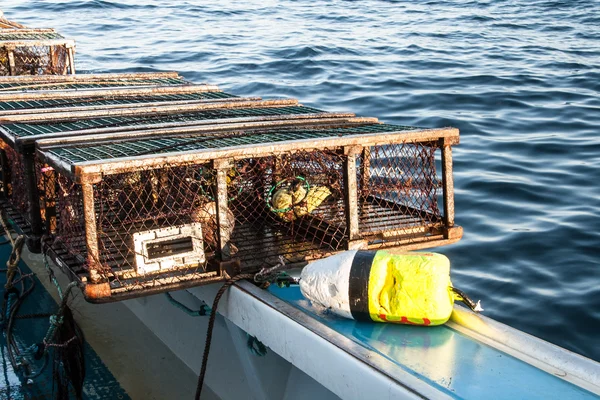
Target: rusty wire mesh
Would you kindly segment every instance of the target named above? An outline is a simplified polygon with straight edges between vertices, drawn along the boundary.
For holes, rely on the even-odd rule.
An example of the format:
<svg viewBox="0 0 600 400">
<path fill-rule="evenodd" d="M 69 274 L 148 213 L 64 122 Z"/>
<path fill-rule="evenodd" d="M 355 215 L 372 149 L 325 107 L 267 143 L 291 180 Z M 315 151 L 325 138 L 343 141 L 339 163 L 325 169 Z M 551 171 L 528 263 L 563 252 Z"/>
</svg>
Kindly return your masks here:
<svg viewBox="0 0 600 400">
<path fill-rule="evenodd" d="M 54 246 L 62 247 L 83 270 L 89 269 L 90 260 L 86 242 L 86 230 L 82 227 L 93 224 L 96 231 L 99 254 L 97 267 L 100 279 L 109 281 L 113 289 L 132 290 L 163 284 L 170 284 L 188 279 L 190 275 L 214 276 L 215 272 L 207 269 L 207 262 L 215 256 L 217 231 L 214 203 L 210 198 L 210 169 L 204 165 L 166 166 L 162 168 L 142 170 L 134 172 L 106 176 L 100 183 L 94 186 L 94 207 L 96 215 L 96 221 L 86 221 L 83 217 L 83 204 L 81 187 L 59 174 L 56 198 L 57 212 L 57 225 Z M 139 273 L 139 257 L 143 255 L 137 250 L 134 241 L 135 235 L 174 227 L 187 226 L 196 223 L 201 224 L 203 237 L 203 250 L 206 261 L 183 265 L 170 270 L 159 270 L 148 273 Z M 177 258 L 178 250 L 187 251 L 190 244 L 183 241 L 155 250 L 161 258 L 170 255 Z"/>
<path fill-rule="evenodd" d="M 16 47 L 12 50 L 6 47 L 0 47 L 0 76 L 7 75 L 61 75 L 67 73 L 69 67 L 68 56 L 68 52 L 65 46 L 50 46 L 37 44 L 30 46 L 22 46 Z M 14 69 L 10 67 L 9 54 L 11 50 L 14 57 Z"/>
<path fill-rule="evenodd" d="M 351 148 L 359 151 L 355 165 L 350 165 L 347 149 L 332 143 L 329 147 L 290 150 L 242 158 L 182 164 L 174 158 L 165 158 L 162 164 L 149 163 L 133 172 L 107 173 L 94 187 L 95 221 L 83 221 L 81 214 L 82 194 L 79 185 L 59 185 L 56 195 L 57 223 L 56 238 L 84 268 L 91 268 L 83 225 L 87 223 L 87 231 L 97 231 L 98 263 L 95 267 L 114 289 L 135 290 L 191 279 L 200 284 L 220 261 L 239 260 L 243 272 L 254 272 L 265 266 L 276 264 L 282 255 L 287 264 L 302 263 L 347 249 L 355 240 L 364 241 L 368 248 L 381 248 L 421 241 L 428 236 L 439 233 L 445 227 L 438 203 L 442 197 L 442 181 L 437 172 L 436 159 L 441 154 L 438 141 L 419 142 L 407 141 L 401 143 Z M 134 237 L 144 232 L 194 224 L 201 225 L 203 262 L 172 269 L 140 272 L 139 254 Z M 132 151 L 148 155 L 148 146 L 157 154 L 167 151 L 187 151 L 189 146 L 207 145 L 198 138 L 173 138 L 90 145 L 81 147 L 55 148 L 49 151 L 74 164 L 92 159 L 109 163 L 108 159 L 129 156 Z M 353 215 L 358 217 L 358 233 L 349 238 Z M 318 136 L 325 133 L 318 130 L 301 130 L 293 133 Z M 205 139 L 219 142 L 239 139 L 216 135 Z M 178 244 L 161 250 L 162 254 L 176 253 Z M 226 201 L 226 209 L 222 208 L 218 225 L 218 201 Z M 357 188 L 355 203 L 348 196 L 353 186 Z M 274 138 L 284 134 L 275 130 L 267 134 Z M 218 193 L 219 181 L 228 193 Z M 345 209 L 349 204 L 356 204 L 356 210 Z M 376 128 L 385 131 L 392 128 L 380 125 Z M 356 175 L 346 176 L 346 171 L 356 171 Z M 376 129 L 368 126 L 359 129 Z"/>
<path fill-rule="evenodd" d="M 229 208 L 235 217 L 236 225 L 232 235 L 232 256 L 242 259 L 242 269 L 255 269 L 262 266 L 276 264 L 279 256 L 283 256 L 288 264 L 321 257 L 325 254 L 342 249 L 346 238 L 346 227 L 344 217 L 343 155 L 335 148 L 305 151 L 296 151 L 277 156 L 248 159 L 237 162 L 229 172 Z"/>
<path fill-rule="evenodd" d="M 11 203 L 14 209 L 27 219 L 27 213 L 29 208 L 29 204 L 25 178 L 25 172 L 23 160 L 23 156 L 17 152 L 0 139 L 0 149 L 5 153 L 2 157 L 2 169 L 3 183 L 7 185 L 3 189 L 6 197 Z"/>
<path fill-rule="evenodd" d="M 98 89 L 112 87 L 126 87 L 137 86 L 160 85 L 164 86 L 190 84 L 183 77 L 163 78 L 146 78 L 142 77 L 136 78 L 114 78 L 110 77 L 103 79 L 93 79 L 87 80 L 83 79 L 75 82 L 71 81 L 55 81 L 51 75 L 47 75 L 42 79 L 38 76 L 39 81 L 31 82 L 10 81 L 0 80 L 0 91 L 29 90 L 54 90 L 77 89 Z M 76 75 L 81 77 L 83 74 Z"/>
<path fill-rule="evenodd" d="M 358 205 L 359 227 L 362 237 L 368 239 L 370 243 L 385 246 L 387 242 L 404 237 L 421 237 L 440 225 L 442 220 L 438 204 L 438 199 L 441 193 L 441 180 L 437 177 L 435 155 L 438 148 L 436 143 L 404 143 L 394 145 L 376 146 L 365 148 L 358 159 L 357 182 L 359 197 Z"/>
</svg>

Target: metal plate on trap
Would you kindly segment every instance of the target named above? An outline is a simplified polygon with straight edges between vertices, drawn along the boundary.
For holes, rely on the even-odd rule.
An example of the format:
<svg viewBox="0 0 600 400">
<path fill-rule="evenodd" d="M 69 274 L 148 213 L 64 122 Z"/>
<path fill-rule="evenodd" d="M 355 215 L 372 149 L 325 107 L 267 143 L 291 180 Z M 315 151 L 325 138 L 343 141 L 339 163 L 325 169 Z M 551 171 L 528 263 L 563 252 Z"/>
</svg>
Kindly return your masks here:
<svg viewBox="0 0 600 400">
<path fill-rule="evenodd" d="M 188 267 L 206 262 L 202 234 L 202 229 L 200 223 L 193 223 L 184 225 L 138 232 L 133 234 L 134 248 L 136 255 L 136 269 L 138 274 L 143 275 L 149 273 Z"/>
</svg>

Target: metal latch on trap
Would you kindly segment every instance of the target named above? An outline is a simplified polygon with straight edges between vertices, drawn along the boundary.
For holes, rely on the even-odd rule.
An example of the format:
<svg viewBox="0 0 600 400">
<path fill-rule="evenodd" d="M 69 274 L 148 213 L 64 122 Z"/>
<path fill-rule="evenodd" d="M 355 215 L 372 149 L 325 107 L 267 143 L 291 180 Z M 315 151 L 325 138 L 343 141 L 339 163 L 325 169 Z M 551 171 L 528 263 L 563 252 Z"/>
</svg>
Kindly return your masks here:
<svg viewBox="0 0 600 400">
<path fill-rule="evenodd" d="M 185 225 L 139 232 L 133 234 L 134 248 L 136 255 L 136 269 L 138 274 L 142 274 L 197 265 L 205 262 L 205 257 L 202 236 L 202 229 L 200 223 L 194 223 Z"/>
</svg>

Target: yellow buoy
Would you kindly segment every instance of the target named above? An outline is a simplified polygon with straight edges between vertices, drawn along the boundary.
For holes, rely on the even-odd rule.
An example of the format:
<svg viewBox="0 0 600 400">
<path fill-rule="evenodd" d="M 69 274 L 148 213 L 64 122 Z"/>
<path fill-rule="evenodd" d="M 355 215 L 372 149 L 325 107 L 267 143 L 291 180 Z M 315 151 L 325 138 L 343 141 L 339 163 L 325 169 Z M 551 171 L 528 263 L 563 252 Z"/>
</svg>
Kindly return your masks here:
<svg viewBox="0 0 600 400">
<path fill-rule="evenodd" d="M 453 288 L 450 278 L 450 262 L 444 255 L 433 253 L 403 253 L 383 250 L 377 251 L 354 250 L 341 253 L 312 263 L 305 267 L 300 278 L 300 288 L 304 296 L 313 302 L 325 307 L 341 316 L 354 319 L 417 325 L 439 325 L 444 323 L 450 318 L 455 300 L 465 301 L 474 311 L 482 311 L 479 302 L 475 305 L 461 292 Z"/>
</svg>

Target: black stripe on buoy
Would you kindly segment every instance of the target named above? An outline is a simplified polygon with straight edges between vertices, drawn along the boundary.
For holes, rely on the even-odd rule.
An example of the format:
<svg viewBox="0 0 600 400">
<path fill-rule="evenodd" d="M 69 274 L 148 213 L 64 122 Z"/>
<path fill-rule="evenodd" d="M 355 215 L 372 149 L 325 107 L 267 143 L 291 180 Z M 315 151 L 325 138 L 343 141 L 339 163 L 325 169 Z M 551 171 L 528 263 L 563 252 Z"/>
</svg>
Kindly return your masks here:
<svg viewBox="0 0 600 400">
<path fill-rule="evenodd" d="M 369 285 L 369 278 L 372 265 L 376 252 L 374 251 L 358 251 L 353 259 L 350 271 L 349 282 L 349 291 L 348 295 L 350 306 L 350 310 L 352 315 L 355 320 L 370 321 L 368 289 Z"/>
</svg>

